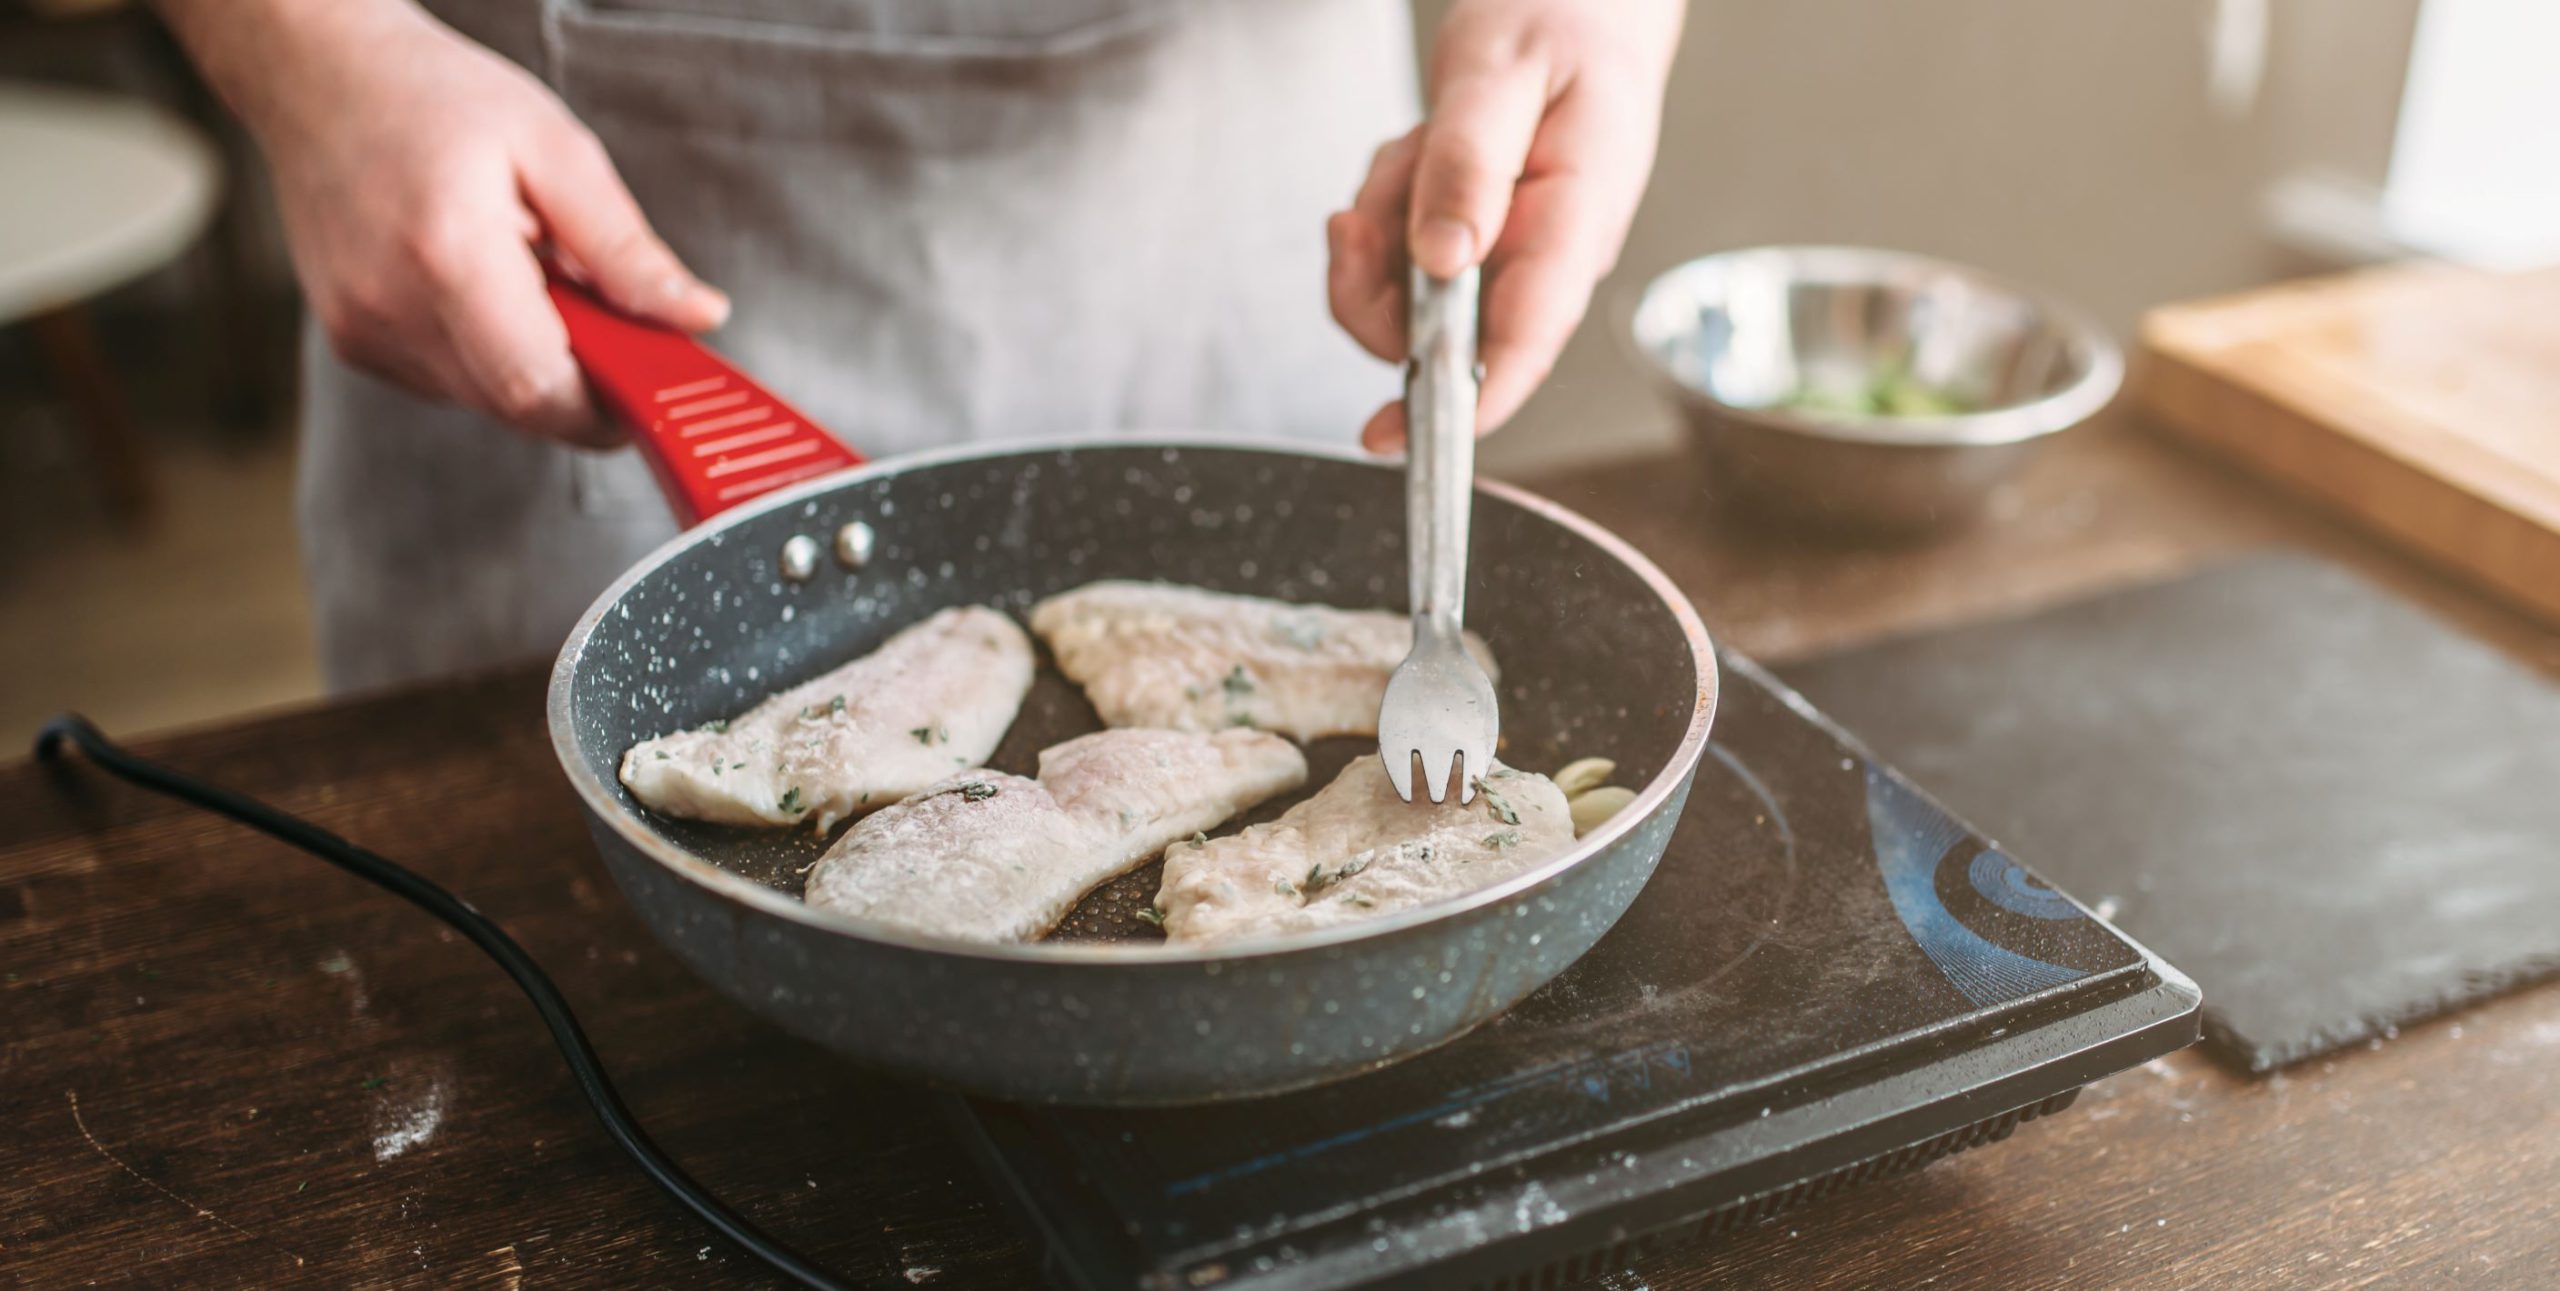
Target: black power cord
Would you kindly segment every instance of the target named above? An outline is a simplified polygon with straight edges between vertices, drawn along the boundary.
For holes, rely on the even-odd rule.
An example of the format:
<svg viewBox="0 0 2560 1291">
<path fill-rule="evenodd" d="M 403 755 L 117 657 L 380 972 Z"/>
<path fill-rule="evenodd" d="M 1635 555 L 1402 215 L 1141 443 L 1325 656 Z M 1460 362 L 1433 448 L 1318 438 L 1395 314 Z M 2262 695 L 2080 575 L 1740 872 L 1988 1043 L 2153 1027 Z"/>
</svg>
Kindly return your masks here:
<svg viewBox="0 0 2560 1291">
<path fill-rule="evenodd" d="M 246 796 L 135 756 L 106 737 L 82 716 L 65 713 L 45 723 L 33 751 L 40 760 L 60 760 L 66 741 L 104 770 L 125 781 L 231 819 L 287 843 L 411 902 L 461 933 L 497 963 L 525 993 L 553 1037 L 578 1084 L 609 1136 L 659 1188 L 734 1244 L 803 1287 L 833 1291 L 846 1285 L 760 1231 L 691 1178 L 650 1139 L 619 1097 L 596 1052 L 554 983 L 509 934 L 461 899 L 414 872 L 311 823 Z"/>
</svg>

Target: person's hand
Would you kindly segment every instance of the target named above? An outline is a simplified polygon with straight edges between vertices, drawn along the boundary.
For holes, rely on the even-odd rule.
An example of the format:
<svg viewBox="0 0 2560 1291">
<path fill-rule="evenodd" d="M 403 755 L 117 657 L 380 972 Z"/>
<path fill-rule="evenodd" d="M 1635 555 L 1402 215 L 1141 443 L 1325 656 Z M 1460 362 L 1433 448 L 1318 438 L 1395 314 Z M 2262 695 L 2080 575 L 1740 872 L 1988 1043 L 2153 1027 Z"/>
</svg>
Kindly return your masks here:
<svg viewBox="0 0 2560 1291">
<path fill-rule="evenodd" d="M 1478 263 L 1485 269 L 1478 354 L 1487 371 L 1479 398 L 1479 434 L 1498 427 L 1519 409 L 1550 369 L 1586 309 L 1593 287 L 1615 262 L 1652 166 L 1663 87 L 1683 16 L 1680 0 L 1457 0 L 1440 25 L 1429 60 L 1429 115 L 1422 127 L 1381 147 L 1351 207 L 1328 220 L 1330 305 L 1335 319 L 1370 352 L 1393 363 L 1405 359 L 1407 265 L 1445 278 Z M 1364 427 L 1363 442 L 1374 451 L 1393 451 L 1405 440 L 1401 402 L 1382 407 Z"/>
<path fill-rule="evenodd" d="M 296 274 L 332 347 L 346 362 L 425 396 L 465 405 L 519 430 L 592 446 L 615 444 L 620 436 L 598 417 L 569 351 L 564 326 L 547 296 L 537 249 L 547 244 L 569 270 L 622 310 L 693 332 L 719 325 L 728 301 L 693 276 L 651 229 L 596 138 L 534 77 L 399 0 L 163 0 L 164 7 L 269 155 Z M 254 39 L 256 64 L 225 78 L 226 42 Z"/>
</svg>

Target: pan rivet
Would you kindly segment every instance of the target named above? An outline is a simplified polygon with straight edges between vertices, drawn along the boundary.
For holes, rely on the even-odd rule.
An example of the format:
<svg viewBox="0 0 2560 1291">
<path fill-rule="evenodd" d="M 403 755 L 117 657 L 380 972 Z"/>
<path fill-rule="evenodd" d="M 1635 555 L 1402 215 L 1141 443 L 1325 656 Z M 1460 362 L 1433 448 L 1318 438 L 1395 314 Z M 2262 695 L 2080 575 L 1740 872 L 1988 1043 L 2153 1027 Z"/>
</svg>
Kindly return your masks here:
<svg viewBox="0 0 2560 1291">
<path fill-rule="evenodd" d="M 815 540 L 805 535 L 794 535 L 783 544 L 779 558 L 779 569 L 785 579 L 795 582 L 807 581 L 814 574 L 820 557 L 820 550 Z"/>
<path fill-rule="evenodd" d="M 871 527 L 859 520 L 843 525 L 836 533 L 834 541 L 834 554 L 839 563 L 849 569 L 860 569 L 871 560 L 875 543 L 875 534 Z"/>
</svg>

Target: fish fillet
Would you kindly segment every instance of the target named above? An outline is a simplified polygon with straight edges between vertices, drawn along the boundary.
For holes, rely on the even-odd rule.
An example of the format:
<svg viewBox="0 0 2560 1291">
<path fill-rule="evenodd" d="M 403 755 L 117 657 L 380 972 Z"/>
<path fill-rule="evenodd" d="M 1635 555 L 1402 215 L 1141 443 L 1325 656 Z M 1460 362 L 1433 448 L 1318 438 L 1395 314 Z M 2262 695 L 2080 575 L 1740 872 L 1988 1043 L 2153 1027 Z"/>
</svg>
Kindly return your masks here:
<svg viewBox="0 0 2560 1291">
<path fill-rule="evenodd" d="M 812 905 L 926 934 L 971 941 L 1027 942 L 1049 931 L 1091 888 L 1305 780 L 1306 760 L 1292 744 L 1272 734 L 1241 730 L 1204 734 L 1154 730 L 1113 730 L 1071 739 L 1040 754 L 1038 780 L 986 771 L 961 774 L 860 821 L 830 848 L 809 875 L 805 897 Z"/>
<path fill-rule="evenodd" d="M 1034 663 L 1030 640 L 1007 616 L 993 609 L 968 605 L 941 611 L 891 637 L 872 653 L 792 688 L 723 723 L 646 740 L 625 753 L 619 777 L 642 804 L 669 815 L 736 825 L 813 825 L 822 833 L 839 820 L 887 806 L 991 755 L 1014 719 L 1032 682 Z"/>
<path fill-rule="evenodd" d="M 1565 795 L 1545 776 L 1496 765 L 1471 804 L 1406 802 L 1397 796 L 1379 759 L 1364 756 L 1351 763 L 1332 783 L 1276 820 L 1197 847 L 1170 850 L 1157 903 L 1170 942 L 1203 945 L 1281 936 L 1371 918 L 1468 892 L 1534 868 L 1568 849 L 1576 838 Z"/>
<path fill-rule="evenodd" d="M 1080 685 L 1107 725 L 1201 731 L 1248 725 L 1305 740 L 1338 735 L 1374 735 L 1388 677 L 1409 651 L 1412 638 L 1409 617 L 1382 611 L 1355 611 L 1219 593 L 1170 583 L 1099 581 L 1041 601 L 1030 614 L 1031 627 L 1048 643 L 1063 674 Z M 1495 661 L 1482 641 L 1469 633 L 1467 647 L 1492 674 Z"/>
</svg>

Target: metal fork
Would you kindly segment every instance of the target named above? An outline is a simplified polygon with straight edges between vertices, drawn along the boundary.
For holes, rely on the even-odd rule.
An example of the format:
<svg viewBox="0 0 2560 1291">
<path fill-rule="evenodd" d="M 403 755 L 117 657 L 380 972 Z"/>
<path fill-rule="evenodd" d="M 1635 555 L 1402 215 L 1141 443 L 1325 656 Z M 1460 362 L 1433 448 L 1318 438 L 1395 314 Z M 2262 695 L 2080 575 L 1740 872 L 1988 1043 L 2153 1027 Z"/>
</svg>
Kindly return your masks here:
<svg viewBox="0 0 2560 1291">
<path fill-rule="evenodd" d="M 1412 270 L 1406 403 L 1408 435 L 1408 540 L 1414 636 L 1411 652 L 1389 679 L 1379 715 L 1380 751 L 1393 786 L 1404 801 L 1415 801 L 1415 762 L 1420 761 L 1424 793 L 1434 803 L 1445 801 L 1444 786 L 1461 804 L 1473 801 L 1476 780 L 1490 771 L 1499 733 L 1496 695 L 1486 671 L 1464 647 L 1463 625 L 1479 372 L 1476 353 L 1480 273 L 1472 268 L 1445 281 Z"/>
</svg>

